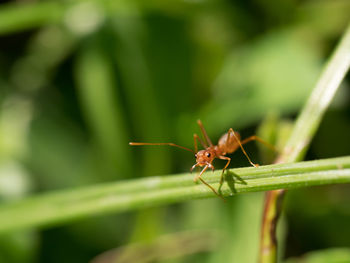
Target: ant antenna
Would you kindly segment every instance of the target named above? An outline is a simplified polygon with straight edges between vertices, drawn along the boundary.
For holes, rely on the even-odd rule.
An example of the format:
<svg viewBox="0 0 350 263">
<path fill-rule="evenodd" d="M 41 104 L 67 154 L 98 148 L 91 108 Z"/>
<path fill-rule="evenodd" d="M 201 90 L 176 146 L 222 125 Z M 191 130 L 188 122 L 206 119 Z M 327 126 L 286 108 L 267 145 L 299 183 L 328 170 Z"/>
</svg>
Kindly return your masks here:
<svg viewBox="0 0 350 263">
<path fill-rule="evenodd" d="M 129 145 L 134 146 L 152 145 L 166 145 L 180 148 L 191 152 L 196 153 L 193 150 L 182 146 L 177 145 L 173 143 L 149 143 L 133 142 L 129 142 Z"/>
</svg>

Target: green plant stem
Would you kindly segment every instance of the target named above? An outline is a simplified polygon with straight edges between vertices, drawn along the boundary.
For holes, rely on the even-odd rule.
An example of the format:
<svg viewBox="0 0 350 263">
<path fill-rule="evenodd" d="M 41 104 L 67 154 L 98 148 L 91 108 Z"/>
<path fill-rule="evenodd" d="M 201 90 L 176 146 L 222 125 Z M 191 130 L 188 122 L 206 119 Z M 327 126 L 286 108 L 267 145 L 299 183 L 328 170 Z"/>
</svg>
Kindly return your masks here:
<svg viewBox="0 0 350 263">
<path fill-rule="evenodd" d="M 282 155 L 279 158 L 278 162 L 294 162 L 302 160 L 311 141 L 315 133 L 319 126 L 324 114 L 331 102 L 336 92 L 350 67 L 350 23 L 342 38 L 332 56 L 326 65 L 324 70 L 311 95 L 302 110 L 296 122 L 295 126 Z"/>
<path fill-rule="evenodd" d="M 350 66 L 350 24 L 325 68 L 311 95 L 306 103 L 297 120 L 290 137 L 281 155 L 277 158 L 276 163 L 288 163 L 302 160 L 316 131 L 319 126 L 323 116 L 326 110 L 330 104 L 336 92 L 347 72 Z M 277 262 L 277 249 L 276 230 L 277 222 L 281 212 L 282 202 L 285 192 L 284 190 L 277 190 L 266 193 L 263 220 L 261 231 L 260 252 L 260 262 L 264 263 Z"/>
<path fill-rule="evenodd" d="M 27 228 L 59 224 L 63 222 L 94 215 L 127 211 L 162 205 L 199 198 L 217 198 L 209 188 L 201 184 L 194 184 L 192 174 L 185 174 L 132 180 L 125 182 L 113 183 L 71 190 L 64 190 L 53 193 L 39 195 L 20 201 L 3 204 L 0 208 L 0 232 L 4 232 Z M 280 164 L 263 166 L 256 168 L 240 168 L 230 170 L 228 174 L 232 176 L 222 188 L 222 195 L 227 196 L 248 192 L 264 191 L 283 188 L 293 188 L 327 184 L 350 183 L 350 156 L 346 157 L 289 164 Z M 214 188 L 218 189 L 221 171 L 205 173 L 204 177 Z"/>
</svg>

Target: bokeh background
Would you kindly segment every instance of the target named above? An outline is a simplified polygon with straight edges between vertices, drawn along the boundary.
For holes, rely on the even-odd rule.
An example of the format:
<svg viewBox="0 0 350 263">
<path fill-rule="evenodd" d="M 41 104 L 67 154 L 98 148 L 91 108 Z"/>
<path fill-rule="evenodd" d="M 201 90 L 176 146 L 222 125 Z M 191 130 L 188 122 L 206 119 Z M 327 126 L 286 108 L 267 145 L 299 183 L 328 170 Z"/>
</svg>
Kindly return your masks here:
<svg viewBox="0 0 350 263">
<path fill-rule="evenodd" d="M 321 73 L 322 68 L 350 20 L 350 0 L 268 0 L 230 1 L 226 0 L 114 1 L 32 1 L 3 1 L 0 5 L 0 197 L 2 202 L 23 198 L 35 194 L 140 177 L 187 172 L 195 160 L 189 152 L 169 147 L 129 147 L 128 141 L 171 142 L 192 148 L 197 119 L 201 118 L 213 142 L 231 126 L 245 137 L 258 133 L 277 143 L 282 141 Z M 201 200 L 129 213 L 90 217 L 57 226 L 18 232 L 0 236 L 0 262 L 87 262 L 107 251 L 94 262 L 256 262 L 263 193 L 235 196 L 226 204 L 219 199 Z M 296 258 L 312 250 L 350 247 L 350 188 L 345 185 L 312 188 L 290 191 L 287 196 L 280 234 L 281 259 Z M 312 143 L 307 159 L 315 159 L 350 155 L 350 117 L 348 77 L 339 91 Z M 236 152 L 230 167 L 249 166 L 242 153 Z M 253 142 L 247 150 L 255 162 L 265 163 Z M 343 250 L 332 250 L 332 259 L 347 252 Z M 216 161 L 216 168 L 223 167 L 223 162 Z M 111 255 L 119 260 L 113 261 Z"/>
</svg>

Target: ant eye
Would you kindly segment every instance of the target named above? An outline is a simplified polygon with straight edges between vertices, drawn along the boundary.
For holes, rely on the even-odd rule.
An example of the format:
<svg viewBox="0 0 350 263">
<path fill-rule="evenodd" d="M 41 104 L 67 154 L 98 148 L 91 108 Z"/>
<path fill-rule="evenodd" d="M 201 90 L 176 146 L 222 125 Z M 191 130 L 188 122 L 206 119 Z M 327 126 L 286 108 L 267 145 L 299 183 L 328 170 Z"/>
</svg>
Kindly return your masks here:
<svg viewBox="0 0 350 263">
<path fill-rule="evenodd" d="M 210 152 L 209 154 L 208 152 L 206 156 L 209 158 L 211 156 Z"/>
</svg>

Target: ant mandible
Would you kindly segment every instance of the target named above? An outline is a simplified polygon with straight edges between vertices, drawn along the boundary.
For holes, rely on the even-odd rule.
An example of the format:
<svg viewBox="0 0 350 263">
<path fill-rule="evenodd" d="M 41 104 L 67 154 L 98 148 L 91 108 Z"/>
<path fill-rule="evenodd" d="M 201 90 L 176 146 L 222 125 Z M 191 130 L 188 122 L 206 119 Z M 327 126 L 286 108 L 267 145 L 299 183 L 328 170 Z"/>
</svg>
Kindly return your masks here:
<svg viewBox="0 0 350 263">
<path fill-rule="evenodd" d="M 213 145 L 201 121 L 197 119 L 197 122 L 204 138 L 204 141 L 196 134 L 194 134 L 194 151 L 191 149 L 171 143 L 149 143 L 135 142 L 131 142 L 128 144 L 133 146 L 150 145 L 165 145 L 177 147 L 185 150 L 193 152 L 195 154 L 196 162 L 190 170 L 192 172 L 193 169 L 197 167 L 204 167 L 199 174 L 194 177 L 194 182 L 197 182 L 198 179 L 204 184 L 210 188 L 218 197 L 222 198 L 215 189 L 202 179 L 202 174 L 209 168 L 214 171 L 214 167 L 212 163 L 215 158 L 218 158 L 227 161 L 222 171 L 220 182 L 220 188 L 223 182 L 224 177 L 224 173 L 230 163 L 231 159 L 225 155 L 235 152 L 239 147 L 252 166 L 256 167 L 259 165 L 253 163 L 244 149 L 243 145 L 251 141 L 255 140 L 260 142 L 264 144 L 270 148 L 274 148 L 274 147 L 257 136 L 253 135 L 241 141 L 240 134 L 236 132 L 231 128 L 220 138 L 217 145 Z M 205 149 L 198 151 L 198 140 L 203 147 Z"/>
</svg>

